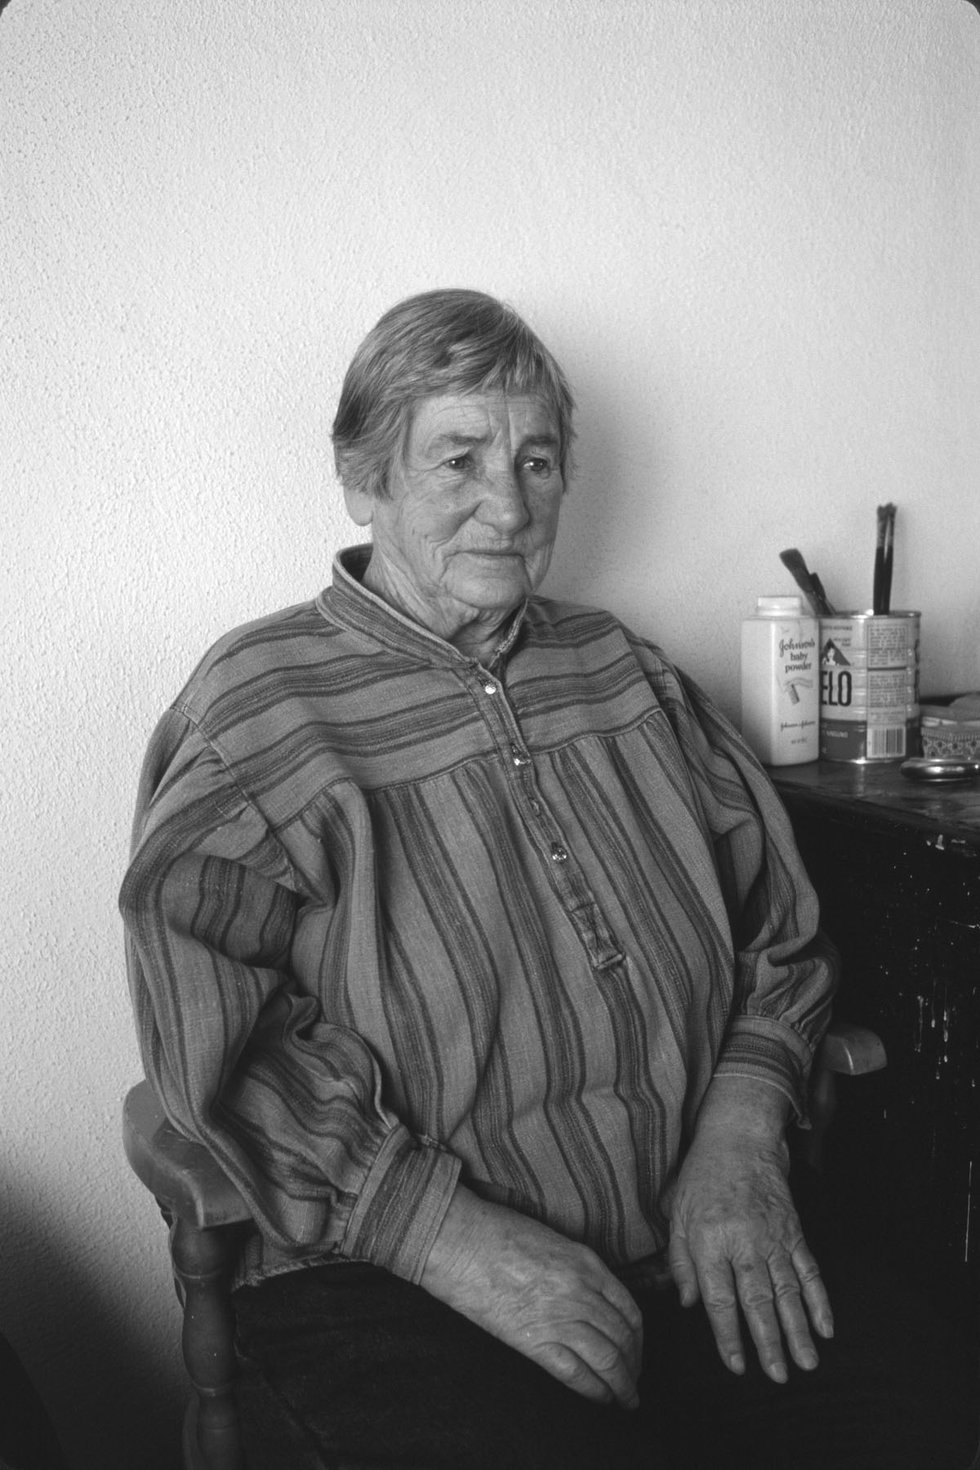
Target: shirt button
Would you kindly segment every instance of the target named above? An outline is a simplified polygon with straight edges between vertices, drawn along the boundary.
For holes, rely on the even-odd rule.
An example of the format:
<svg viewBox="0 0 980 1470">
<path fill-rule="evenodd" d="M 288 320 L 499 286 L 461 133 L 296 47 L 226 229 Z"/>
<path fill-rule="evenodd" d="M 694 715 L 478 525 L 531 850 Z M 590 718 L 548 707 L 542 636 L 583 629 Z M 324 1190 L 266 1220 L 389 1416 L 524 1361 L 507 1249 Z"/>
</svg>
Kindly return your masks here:
<svg viewBox="0 0 980 1470">
<path fill-rule="evenodd" d="M 512 742 L 511 747 L 513 764 L 517 767 L 521 767 L 530 763 L 530 758 L 522 753 L 521 748 Z"/>
<path fill-rule="evenodd" d="M 551 849 L 551 857 L 554 862 L 559 863 L 564 863 L 568 858 L 568 853 L 560 844 L 554 843 Z"/>
<path fill-rule="evenodd" d="M 489 682 L 484 685 L 484 692 L 488 695 L 494 695 L 497 691 L 497 687 L 493 682 Z"/>
<path fill-rule="evenodd" d="M 530 807 L 533 814 L 539 815 L 541 811 L 541 804 L 536 800 L 531 800 Z"/>
</svg>

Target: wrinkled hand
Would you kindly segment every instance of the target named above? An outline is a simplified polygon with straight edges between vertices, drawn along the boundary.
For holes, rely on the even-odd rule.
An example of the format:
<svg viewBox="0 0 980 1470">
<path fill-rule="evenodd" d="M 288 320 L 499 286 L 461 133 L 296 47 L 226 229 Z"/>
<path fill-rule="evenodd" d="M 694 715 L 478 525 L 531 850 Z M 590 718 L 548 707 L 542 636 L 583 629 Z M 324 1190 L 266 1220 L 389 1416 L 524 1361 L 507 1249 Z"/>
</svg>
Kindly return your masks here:
<svg viewBox="0 0 980 1470">
<path fill-rule="evenodd" d="M 786 1347 L 799 1368 L 813 1369 L 819 1361 L 810 1328 L 825 1339 L 833 1336 L 833 1317 L 817 1263 L 807 1245 L 788 1187 L 788 1154 L 781 1127 L 761 1121 L 750 1100 L 753 1084 L 725 1078 L 713 1084 L 714 1101 L 703 1115 L 671 1196 L 670 1268 L 684 1306 L 703 1301 L 722 1360 L 736 1374 L 746 1370 L 739 1316 L 741 1311 L 765 1373 L 775 1382 L 787 1381 Z"/>
<path fill-rule="evenodd" d="M 421 1283 L 425 1289 L 539 1365 L 572 1390 L 598 1402 L 615 1402 L 635 1408 L 642 1347 L 642 1318 L 634 1298 L 590 1249 L 570 1241 L 546 1226 L 503 1207 L 484 1202 L 463 1187 L 458 1187 L 425 1267 Z"/>
</svg>

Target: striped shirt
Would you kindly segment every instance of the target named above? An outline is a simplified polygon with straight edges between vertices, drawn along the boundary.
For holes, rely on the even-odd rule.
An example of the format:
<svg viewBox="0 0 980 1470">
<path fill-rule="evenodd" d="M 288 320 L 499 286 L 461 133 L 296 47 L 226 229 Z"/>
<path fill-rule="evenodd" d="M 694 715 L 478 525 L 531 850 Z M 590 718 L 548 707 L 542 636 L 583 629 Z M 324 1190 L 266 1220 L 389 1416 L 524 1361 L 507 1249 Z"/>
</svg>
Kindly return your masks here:
<svg viewBox="0 0 980 1470">
<path fill-rule="evenodd" d="M 247 1247 L 241 1280 L 337 1257 L 368 1260 L 417 1282 L 458 1179 L 481 1195 L 544 1221 L 620 1266 L 662 1249 L 667 1235 L 660 1194 L 678 1163 L 711 1076 L 725 1073 L 767 1080 L 802 1110 L 811 1055 L 827 1019 L 835 971 L 785 815 L 762 769 L 727 720 L 656 649 L 604 612 L 533 597 L 516 616 L 488 668 L 383 603 L 360 584 L 368 547 L 338 557 L 331 587 L 314 600 L 238 629 L 214 645 L 157 728 L 144 765 L 131 864 L 121 894 L 134 1005 L 145 1069 L 175 1125 L 206 1144 L 252 1208 L 258 1228 Z"/>
</svg>

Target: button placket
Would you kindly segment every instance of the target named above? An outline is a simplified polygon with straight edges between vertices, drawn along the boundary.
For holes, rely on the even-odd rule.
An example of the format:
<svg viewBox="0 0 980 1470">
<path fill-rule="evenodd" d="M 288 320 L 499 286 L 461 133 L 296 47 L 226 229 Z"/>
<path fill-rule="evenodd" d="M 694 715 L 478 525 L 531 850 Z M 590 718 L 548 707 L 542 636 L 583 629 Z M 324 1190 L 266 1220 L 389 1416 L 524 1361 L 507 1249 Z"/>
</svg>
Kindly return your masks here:
<svg viewBox="0 0 980 1470">
<path fill-rule="evenodd" d="M 503 735 L 516 778 L 513 789 L 529 831 L 548 862 L 556 895 L 580 935 L 594 968 L 598 971 L 621 960 L 621 953 L 570 852 L 561 839 L 560 828 L 539 796 L 531 754 L 521 740 L 517 717 L 509 701 L 503 684 L 481 670 L 476 674 L 482 695 L 493 700 L 492 708 L 484 704 L 485 717 L 499 738 Z"/>
<path fill-rule="evenodd" d="M 535 820 L 531 825 L 537 830 L 537 839 L 549 852 L 559 847 L 564 853 L 564 857 L 554 861 L 567 861 L 568 853 L 554 838 L 554 824 L 547 825 L 547 808 L 537 795 L 531 754 L 519 739 L 519 729 L 515 713 L 509 702 L 502 682 L 480 669 L 476 675 L 483 694 L 494 699 L 495 707 L 492 716 L 486 715 L 491 724 L 504 733 L 511 765 L 522 776 L 517 785 L 520 804 L 524 810 L 526 820 L 528 812 Z"/>
</svg>

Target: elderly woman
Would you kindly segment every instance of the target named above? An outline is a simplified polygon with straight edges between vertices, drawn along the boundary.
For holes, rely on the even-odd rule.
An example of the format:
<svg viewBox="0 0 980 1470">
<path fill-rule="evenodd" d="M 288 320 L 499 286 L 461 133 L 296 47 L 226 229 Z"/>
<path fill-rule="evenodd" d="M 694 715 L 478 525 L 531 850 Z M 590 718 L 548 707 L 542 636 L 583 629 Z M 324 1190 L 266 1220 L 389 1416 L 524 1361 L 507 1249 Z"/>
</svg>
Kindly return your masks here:
<svg viewBox="0 0 980 1470">
<path fill-rule="evenodd" d="M 236 1299 L 249 1466 L 577 1467 L 845 1466 L 854 1421 L 835 1431 L 827 1397 L 850 1366 L 817 1363 L 833 1334 L 830 1303 L 787 1187 L 786 1122 L 804 1113 L 808 1068 L 828 1015 L 834 969 L 786 820 L 761 768 L 710 702 L 652 647 L 606 613 L 537 597 L 552 552 L 568 473 L 573 403 L 560 367 L 514 311 L 477 292 L 435 291 L 396 305 L 365 339 L 348 370 L 334 427 L 335 460 L 350 514 L 372 540 L 337 556 L 331 586 L 316 598 L 228 634 L 207 654 L 156 730 L 144 769 L 131 865 L 123 890 L 132 990 L 145 1067 L 175 1125 L 205 1143 L 251 1206 L 258 1228 L 244 1243 Z M 818 1411 L 804 1430 L 794 1393 L 811 1381 Z M 860 1441 L 854 1465 L 899 1464 Z"/>
</svg>

